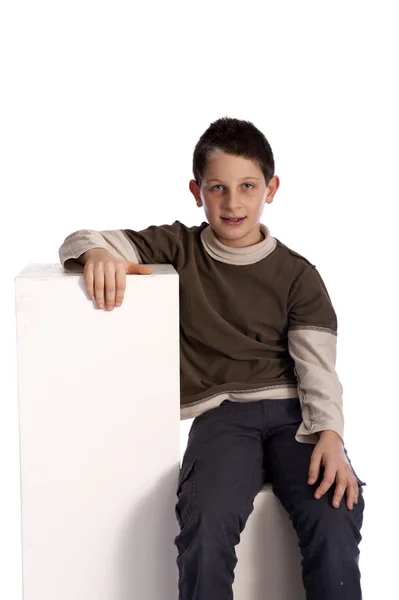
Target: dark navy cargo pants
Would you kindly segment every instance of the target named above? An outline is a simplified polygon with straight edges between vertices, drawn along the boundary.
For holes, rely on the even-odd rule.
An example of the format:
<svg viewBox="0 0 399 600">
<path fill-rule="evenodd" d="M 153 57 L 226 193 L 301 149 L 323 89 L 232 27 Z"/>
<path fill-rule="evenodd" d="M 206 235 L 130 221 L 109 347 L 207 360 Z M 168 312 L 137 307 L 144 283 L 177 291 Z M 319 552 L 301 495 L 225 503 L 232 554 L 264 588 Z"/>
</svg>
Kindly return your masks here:
<svg viewBox="0 0 399 600">
<path fill-rule="evenodd" d="M 355 474 L 359 487 L 359 500 L 352 510 L 347 509 L 345 492 L 338 509 L 332 506 L 335 482 L 319 500 L 313 496 L 323 477 L 324 469 L 321 465 L 318 482 L 308 485 L 308 473 L 314 445 L 295 441 L 295 434 L 302 420 L 300 404 L 297 398 L 240 403 L 225 401 L 218 407 L 202 414 L 193 421 L 180 473 L 177 494 L 176 514 L 181 530 L 175 541 L 178 550 L 177 563 L 179 571 L 179 600 L 233 600 L 234 571 L 237 561 L 235 550 L 247 520 L 253 509 L 254 498 L 267 481 L 272 483 L 274 493 L 288 513 L 298 536 L 302 562 L 302 577 L 307 600 L 362 600 L 359 565 L 359 547 L 364 508 L 363 483 Z"/>
</svg>

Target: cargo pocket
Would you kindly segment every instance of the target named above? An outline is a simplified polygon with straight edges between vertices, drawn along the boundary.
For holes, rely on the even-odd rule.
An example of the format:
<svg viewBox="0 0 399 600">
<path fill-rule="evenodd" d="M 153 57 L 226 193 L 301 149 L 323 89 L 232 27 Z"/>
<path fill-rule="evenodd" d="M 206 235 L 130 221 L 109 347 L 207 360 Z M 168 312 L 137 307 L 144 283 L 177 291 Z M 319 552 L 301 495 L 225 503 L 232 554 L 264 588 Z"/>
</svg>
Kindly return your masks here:
<svg viewBox="0 0 399 600">
<path fill-rule="evenodd" d="M 176 517 L 181 529 L 184 527 L 192 513 L 196 505 L 196 458 L 183 464 L 180 472 L 177 491 L 178 501 L 175 508 Z"/>
</svg>

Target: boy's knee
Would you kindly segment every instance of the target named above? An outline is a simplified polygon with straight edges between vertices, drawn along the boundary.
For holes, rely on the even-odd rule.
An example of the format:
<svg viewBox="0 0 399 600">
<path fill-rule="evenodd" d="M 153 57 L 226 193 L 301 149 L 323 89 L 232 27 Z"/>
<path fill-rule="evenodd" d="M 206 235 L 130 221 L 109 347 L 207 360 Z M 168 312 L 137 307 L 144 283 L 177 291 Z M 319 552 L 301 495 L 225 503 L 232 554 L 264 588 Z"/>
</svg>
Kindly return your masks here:
<svg viewBox="0 0 399 600">
<path fill-rule="evenodd" d="M 311 502 L 306 502 L 297 515 L 297 526 L 299 537 L 307 543 L 312 543 L 315 539 L 328 541 L 329 545 L 333 544 L 338 546 L 348 544 L 352 541 L 358 544 L 361 540 L 360 528 L 362 527 L 364 503 L 363 499 L 360 493 L 359 498 L 359 503 L 349 510 L 346 505 L 345 496 L 342 500 L 338 508 L 332 507 L 332 500 L 326 496 Z"/>
</svg>

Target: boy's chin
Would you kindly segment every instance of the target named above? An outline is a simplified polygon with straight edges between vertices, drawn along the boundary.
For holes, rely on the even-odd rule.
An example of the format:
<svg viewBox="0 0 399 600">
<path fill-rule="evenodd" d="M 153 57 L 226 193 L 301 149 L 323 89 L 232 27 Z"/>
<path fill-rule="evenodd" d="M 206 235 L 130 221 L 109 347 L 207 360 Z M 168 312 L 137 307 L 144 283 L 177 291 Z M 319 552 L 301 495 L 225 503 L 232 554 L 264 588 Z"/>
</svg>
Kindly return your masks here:
<svg viewBox="0 0 399 600">
<path fill-rule="evenodd" d="M 245 220 L 243 226 L 219 226 L 210 223 L 216 237 L 222 243 L 227 240 L 235 241 L 239 242 L 242 237 L 243 247 L 250 246 L 261 242 L 264 240 L 264 236 L 259 227 L 252 230 L 252 231 L 245 225 Z"/>
</svg>

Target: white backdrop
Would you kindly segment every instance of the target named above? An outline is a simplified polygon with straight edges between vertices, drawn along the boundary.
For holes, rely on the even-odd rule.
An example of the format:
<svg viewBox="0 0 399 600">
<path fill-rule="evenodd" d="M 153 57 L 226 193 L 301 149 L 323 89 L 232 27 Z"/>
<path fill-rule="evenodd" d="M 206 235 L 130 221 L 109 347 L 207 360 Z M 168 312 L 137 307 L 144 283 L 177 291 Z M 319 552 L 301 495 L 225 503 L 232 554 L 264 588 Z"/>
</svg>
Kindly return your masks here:
<svg viewBox="0 0 399 600">
<path fill-rule="evenodd" d="M 371 600 L 396 585 L 395 574 L 399 526 L 392 505 L 397 503 L 397 463 L 398 393 L 393 384 L 397 373 L 397 251 L 396 241 L 398 138 L 397 42 L 393 1 L 279 2 L 157 2 L 153 4 L 83 0 L 66 2 L 36 1 L 3 2 L 0 15 L 0 143 L 1 259 L 1 378 L 0 455 L 1 466 L 0 523 L 0 597 L 21 600 L 20 500 L 18 418 L 13 277 L 29 262 L 58 262 L 58 248 L 68 234 L 78 229 L 140 228 L 179 220 L 190 226 L 206 220 L 188 189 L 193 149 L 199 137 L 212 121 L 224 116 L 250 120 L 265 133 L 273 149 L 280 186 L 272 205 L 267 205 L 262 218 L 272 234 L 314 263 L 325 281 L 338 316 L 338 374 L 343 385 L 346 426 L 345 443 L 355 469 L 363 481 L 366 504 L 361 559 L 364 599 Z M 182 440 L 187 432 L 188 422 L 182 426 Z"/>
</svg>

